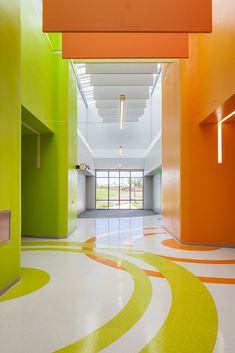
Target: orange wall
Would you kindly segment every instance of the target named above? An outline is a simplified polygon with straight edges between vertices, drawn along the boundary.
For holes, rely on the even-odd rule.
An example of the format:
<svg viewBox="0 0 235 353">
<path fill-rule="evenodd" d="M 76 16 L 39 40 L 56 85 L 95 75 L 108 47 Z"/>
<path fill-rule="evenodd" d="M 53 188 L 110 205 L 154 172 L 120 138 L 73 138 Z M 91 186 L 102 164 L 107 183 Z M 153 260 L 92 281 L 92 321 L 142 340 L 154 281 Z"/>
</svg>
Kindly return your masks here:
<svg viewBox="0 0 235 353">
<path fill-rule="evenodd" d="M 163 171 L 162 175 L 163 191 L 162 197 L 163 209 L 163 225 L 169 232 L 179 238 L 180 236 L 180 134 L 180 124 L 181 120 L 180 109 L 180 64 L 178 59 L 175 64 L 164 64 L 163 67 L 162 81 L 163 91 L 163 111 L 162 134 L 163 152 L 162 159 Z"/>
<path fill-rule="evenodd" d="M 180 60 L 180 78 L 178 82 L 178 72 L 174 77 L 174 88 L 178 96 L 178 87 L 180 83 L 181 101 L 181 177 L 180 181 L 181 187 L 181 213 L 177 221 L 181 223 L 180 238 L 183 242 L 194 243 L 205 243 L 235 245 L 235 188 L 234 184 L 235 176 L 235 124 L 224 124 L 223 133 L 223 164 L 219 165 L 217 161 L 217 124 L 199 126 L 200 122 L 225 101 L 235 93 L 235 28 L 234 24 L 235 12 L 235 0 L 213 0 L 213 34 L 191 34 L 189 40 L 190 58 Z M 167 180 L 174 180 L 174 172 L 170 173 Z M 178 193 L 178 187 L 175 182 L 174 193 Z M 172 142 L 169 142 L 169 149 L 173 149 Z M 166 115 L 163 119 L 170 119 Z M 176 217 L 172 214 L 172 221 Z M 168 103 L 163 101 L 163 106 Z M 178 222 L 174 221 L 175 227 Z"/>
</svg>

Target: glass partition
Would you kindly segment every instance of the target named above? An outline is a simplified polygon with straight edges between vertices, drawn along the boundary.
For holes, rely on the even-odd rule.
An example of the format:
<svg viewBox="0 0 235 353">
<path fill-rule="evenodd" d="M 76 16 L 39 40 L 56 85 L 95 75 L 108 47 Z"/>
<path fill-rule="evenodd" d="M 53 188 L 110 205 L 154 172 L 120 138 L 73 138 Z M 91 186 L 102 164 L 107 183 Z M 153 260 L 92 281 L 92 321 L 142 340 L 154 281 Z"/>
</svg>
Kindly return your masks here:
<svg viewBox="0 0 235 353">
<path fill-rule="evenodd" d="M 144 175 L 143 170 L 96 170 L 96 209 L 143 209 L 144 191 Z"/>
</svg>

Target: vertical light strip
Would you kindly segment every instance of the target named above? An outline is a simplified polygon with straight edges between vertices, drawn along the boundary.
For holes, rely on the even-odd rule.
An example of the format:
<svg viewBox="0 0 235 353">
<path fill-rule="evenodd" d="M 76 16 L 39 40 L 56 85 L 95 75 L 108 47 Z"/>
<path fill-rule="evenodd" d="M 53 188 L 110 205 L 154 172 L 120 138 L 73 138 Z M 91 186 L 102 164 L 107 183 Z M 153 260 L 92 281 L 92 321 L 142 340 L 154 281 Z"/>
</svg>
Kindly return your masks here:
<svg viewBox="0 0 235 353">
<path fill-rule="evenodd" d="M 222 164 L 223 158 L 223 147 L 222 149 L 223 144 L 222 131 L 222 126 L 223 122 L 227 121 L 229 119 L 235 115 L 235 111 L 234 111 L 227 116 L 218 122 L 217 128 L 218 130 L 218 163 L 221 164 Z"/>
<path fill-rule="evenodd" d="M 125 95 L 121 95 L 120 98 L 120 129 L 123 129 L 124 117 L 124 103 L 126 98 Z"/>
<path fill-rule="evenodd" d="M 119 146 L 119 155 L 122 156 L 122 146 Z"/>
<path fill-rule="evenodd" d="M 218 124 L 218 163 L 221 164 L 222 162 L 222 124 L 220 121 Z"/>
</svg>

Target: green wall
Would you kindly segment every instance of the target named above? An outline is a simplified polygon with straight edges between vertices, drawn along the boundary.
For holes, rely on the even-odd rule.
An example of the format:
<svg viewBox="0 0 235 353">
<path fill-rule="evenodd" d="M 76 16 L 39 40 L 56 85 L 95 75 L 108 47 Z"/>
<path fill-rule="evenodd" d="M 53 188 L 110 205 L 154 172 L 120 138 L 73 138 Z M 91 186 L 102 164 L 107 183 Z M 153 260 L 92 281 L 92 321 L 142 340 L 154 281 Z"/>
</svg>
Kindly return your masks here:
<svg viewBox="0 0 235 353">
<path fill-rule="evenodd" d="M 73 231 L 76 227 L 77 223 L 78 203 L 77 204 L 78 194 L 78 189 L 77 182 L 78 178 L 77 175 L 77 171 L 75 167 L 77 163 L 77 84 L 75 76 L 71 65 L 69 65 L 69 97 L 68 114 L 69 118 L 68 133 L 69 134 L 68 139 L 68 181 L 69 179 L 68 186 L 68 229 L 69 233 Z"/>
<path fill-rule="evenodd" d="M 41 135 L 41 166 L 37 169 L 36 162 L 36 136 L 24 135 L 22 141 L 22 234 L 30 236 L 65 237 L 76 228 L 76 199 L 77 181 L 75 168 L 77 156 L 77 147 L 75 143 L 77 139 L 77 133 L 76 80 L 69 61 L 61 59 L 61 55 L 52 52 L 60 47 L 60 37 L 57 33 L 48 35 L 41 32 L 41 15 L 36 0 L 22 3 L 22 104 L 33 116 L 50 129 L 54 133 Z M 26 122 L 26 114 L 23 108 L 22 121 Z M 28 43 L 35 43 L 30 47 Z M 32 128 L 33 121 L 29 124 Z"/>
<path fill-rule="evenodd" d="M 20 0 L 14 0 L 8 1 L 0 0 L 0 46 L 1 50 L 0 61 L 0 210 L 11 210 L 11 238 L 10 242 L 0 246 L 0 290 L 1 290 L 19 277 L 20 267 L 20 136 L 21 132 L 20 117 L 20 19 Z"/>
<path fill-rule="evenodd" d="M 0 0 L 0 44 L 1 48 L 0 63 L 0 166 L 0 210 L 11 210 L 11 241 L 0 246 L 0 291 L 5 288 L 20 276 L 20 248 L 21 232 L 26 235 L 39 236 L 65 237 L 76 228 L 77 181 L 75 168 L 77 157 L 77 133 L 76 80 L 69 61 L 61 59 L 61 56 L 52 51 L 61 48 L 61 36 L 57 34 L 48 34 L 42 33 L 42 23 L 40 2 L 36 0 L 21 1 L 17 0 L 6 1 Z M 36 167 L 36 135 L 25 126 L 21 125 L 22 122 L 40 133 L 41 149 L 41 168 Z M 22 176 L 22 230 L 21 227 L 21 174 Z"/>
</svg>

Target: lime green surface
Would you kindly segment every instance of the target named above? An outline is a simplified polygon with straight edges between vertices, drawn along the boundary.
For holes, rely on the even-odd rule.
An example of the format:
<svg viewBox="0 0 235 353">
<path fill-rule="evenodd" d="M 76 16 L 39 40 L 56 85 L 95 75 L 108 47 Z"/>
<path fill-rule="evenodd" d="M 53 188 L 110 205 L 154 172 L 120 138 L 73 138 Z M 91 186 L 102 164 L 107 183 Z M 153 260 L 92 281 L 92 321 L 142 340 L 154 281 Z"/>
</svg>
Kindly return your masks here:
<svg viewBox="0 0 235 353">
<path fill-rule="evenodd" d="M 22 121 L 22 133 L 23 135 L 23 130 L 27 129 L 27 134 L 35 134 L 35 132 L 34 132 L 28 128 L 28 126 L 32 129 L 36 131 L 41 134 L 52 134 L 53 132 L 52 128 L 49 128 L 37 118 L 32 114 L 23 106 L 22 107 L 21 113 Z"/>
<path fill-rule="evenodd" d="M 38 269 L 32 268 L 22 268 L 21 271 L 21 280 L 13 287 L 8 291 L 0 298 L 0 302 L 6 301 L 18 298 L 34 292 L 45 286 L 50 280 L 50 275 L 46 272 Z"/>
<path fill-rule="evenodd" d="M 68 346 L 58 350 L 55 352 L 68 353 L 95 353 L 100 351 L 114 342 L 127 332 L 142 316 L 146 310 L 150 302 L 152 295 L 152 287 L 149 279 L 142 270 L 130 262 L 117 257 L 105 254 L 95 253 L 100 257 L 114 262 L 123 266 L 128 271 L 132 278 L 134 283 L 134 287 L 133 292 L 129 300 L 122 310 L 111 320 L 84 338 Z M 63 251 L 78 253 L 83 253 L 89 255 L 94 255 L 93 252 L 79 250 L 75 249 L 55 248 L 33 248 L 29 249 L 23 249 L 23 251 Z"/>
<path fill-rule="evenodd" d="M 77 182 L 77 172 L 76 168 L 77 160 L 77 82 L 71 65 L 69 65 L 69 69 L 68 106 L 68 168 L 68 233 L 70 233 L 76 228 L 77 224 L 77 199 L 80 195 L 77 195 L 78 191 Z"/>
<path fill-rule="evenodd" d="M 54 56 L 52 52 L 52 48 L 46 34 L 42 32 L 42 21 L 39 6 L 39 2 L 36 0 L 21 1 L 21 45 L 22 51 L 21 55 L 22 65 L 22 77 L 21 81 L 22 89 L 22 105 L 33 115 L 48 127 L 54 129 L 53 120 L 55 117 L 54 106 L 52 105 L 56 103 L 55 97 L 54 66 Z"/>
<path fill-rule="evenodd" d="M 53 52 L 61 46 L 61 34 L 47 34 L 42 32 L 42 20 L 38 0 L 21 1 L 22 6 L 21 10 L 22 30 L 22 120 L 38 131 L 42 132 L 41 139 L 40 157 L 41 165 L 38 169 L 36 165 L 36 135 L 24 135 L 22 139 L 22 234 L 30 236 L 65 237 L 76 228 L 77 182 L 75 166 L 77 159 L 77 122 L 76 81 L 74 73 L 68 60 L 62 60 L 61 55 Z M 45 134 L 47 128 L 55 134 Z"/>
<path fill-rule="evenodd" d="M 0 59 L 0 210 L 11 210 L 11 241 L 6 244 L 0 245 L 0 290 L 4 288 L 19 277 L 20 271 L 20 175 L 20 139 L 21 131 L 20 108 L 20 0 L 14 0 L 8 1 L 4 0 L 0 0 L 0 46 L 1 50 Z"/>
<path fill-rule="evenodd" d="M 0 45 L 1 49 L 0 62 L 0 173 L 0 210 L 11 210 L 11 242 L 0 246 L 0 291 L 19 277 L 20 273 L 21 202 L 21 121 L 43 134 L 41 138 L 41 169 L 36 169 L 36 135 L 29 135 L 25 127 L 22 128 L 23 137 L 22 146 L 22 206 L 23 211 L 22 220 L 22 232 L 26 235 L 31 235 L 65 237 L 76 227 L 76 185 L 75 170 L 77 147 L 75 143 L 77 131 L 76 121 L 77 116 L 75 82 L 75 78 L 69 62 L 52 51 L 61 49 L 61 34 L 48 34 L 42 33 L 41 2 L 37 0 L 12 0 L 8 1 L 0 0 Z"/>
<path fill-rule="evenodd" d="M 212 353 L 215 345 L 218 328 L 218 316 L 215 304 L 211 295 L 205 285 L 190 272 L 173 262 L 155 255 L 149 254 L 128 254 L 142 260 L 161 272 L 165 277 L 169 283 L 172 293 L 172 305 L 168 316 L 164 324 L 156 335 L 146 347 L 142 349 L 140 353 Z"/>
</svg>

